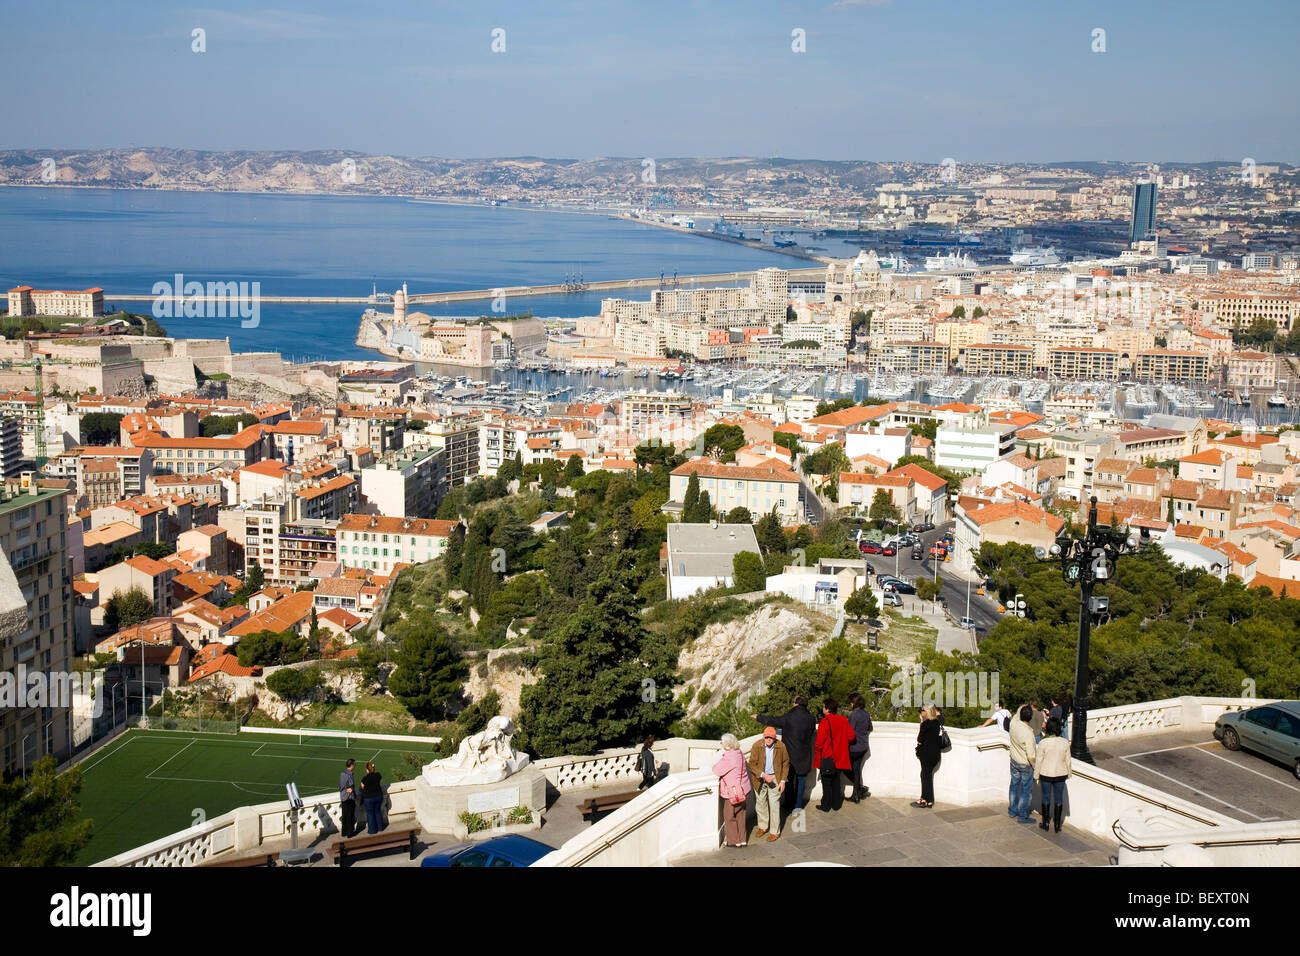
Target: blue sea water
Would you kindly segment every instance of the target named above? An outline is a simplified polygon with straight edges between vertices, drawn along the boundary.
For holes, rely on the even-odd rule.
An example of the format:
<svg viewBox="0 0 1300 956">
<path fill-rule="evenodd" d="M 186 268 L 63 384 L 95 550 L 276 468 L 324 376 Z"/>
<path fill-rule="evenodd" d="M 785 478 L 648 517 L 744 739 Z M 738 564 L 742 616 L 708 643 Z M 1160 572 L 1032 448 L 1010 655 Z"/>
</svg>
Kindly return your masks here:
<svg viewBox="0 0 1300 956">
<path fill-rule="evenodd" d="M 441 205 L 395 198 L 9 187 L 0 189 L 0 280 L 6 289 L 22 283 L 40 288 L 104 287 L 109 306 L 114 292 L 146 293 L 181 272 L 187 281 L 260 282 L 262 296 L 368 296 L 373 285 L 391 292 L 406 282 L 412 293 L 555 283 L 580 270 L 586 280 L 747 270 L 769 266 L 800 268 L 811 264 L 802 259 L 603 216 L 502 207 Z M 177 337 L 226 338 L 236 351 L 279 351 L 287 357 L 340 359 L 378 356 L 353 344 L 362 305 L 321 306 L 262 303 L 259 327 L 244 329 L 238 318 L 160 320 Z M 603 295 L 649 296 L 644 290 L 509 299 L 506 311 L 568 317 L 596 314 Z M 460 315 L 489 311 L 487 302 L 418 307 L 429 314 Z M 130 311 L 149 312 L 150 302 L 121 302 Z"/>
</svg>

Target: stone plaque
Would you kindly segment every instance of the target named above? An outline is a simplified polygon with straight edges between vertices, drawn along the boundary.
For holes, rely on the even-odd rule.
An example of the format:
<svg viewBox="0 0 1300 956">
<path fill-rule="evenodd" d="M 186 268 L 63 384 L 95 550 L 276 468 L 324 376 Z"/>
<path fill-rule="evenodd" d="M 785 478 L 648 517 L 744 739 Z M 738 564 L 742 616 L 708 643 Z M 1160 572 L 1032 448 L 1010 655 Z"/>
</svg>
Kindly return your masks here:
<svg viewBox="0 0 1300 956">
<path fill-rule="evenodd" d="M 467 810 L 474 813 L 482 813 L 508 809 L 519 805 L 519 787 L 512 787 L 467 795 Z"/>
</svg>

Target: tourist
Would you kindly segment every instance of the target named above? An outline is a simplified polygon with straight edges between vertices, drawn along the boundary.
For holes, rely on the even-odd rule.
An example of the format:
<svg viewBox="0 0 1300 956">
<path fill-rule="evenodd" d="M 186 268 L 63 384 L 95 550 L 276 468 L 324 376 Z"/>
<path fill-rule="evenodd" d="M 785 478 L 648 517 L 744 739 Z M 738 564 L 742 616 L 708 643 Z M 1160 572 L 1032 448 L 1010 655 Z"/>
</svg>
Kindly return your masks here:
<svg viewBox="0 0 1300 956">
<path fill-rule="evenodd" d="M 1030 703 L 1032 714 L 1030 724 L 1033 731 L 1036 743 L 1041 741 L 1043 733 L 1043 727 L 1046 717 L 1037 699 L 1033 699 Z"/>
<path fill-rule="evenodd" d="M 1003 731 L 1009 731 L 1013 716 L 1011 712 L 1007 710 L 1003 701 L 999 700 L 996 708 L 992 715 L 983 722 L 980 727 L 992 725 Z"/>
<path fill-rule="evenodd" d="M 933 775 L 940 761 L 942 722 L 939 712 L 934 705 L 927 705 L 920 710 L 920 728 L 917 739 L 916 754 L 920 764 L 921 788 L 921 798 L 910 805 L 917 808 L 930 808 L 934 806 Z"/>
<path fill-rule="evenodd" d="M 817 723 L 807 708 L 807 698 L 796 695 L 792 708 L 783 716 L 750 715 L 753 719 L 763 725 L 770 725 L 780 730 L 790 761 L 791 784 L 785 792 L 789 812 L 800 813 L 804 809 L 807 789 L 806 782 L 812 767 L 813 739 Z"/>
<path fill-rule="evenodd" d="M 376 771 L 374 762 L 368 762 L 365 767 L 366 773 L 361 782 L 362 788 L 362 795 L 366 813 L 368 834 L 378 834 L 383 828 L 382 807 L 384 796 L 381 784 L 382 775 Z"/>
<path fill-rule="evenodd" d="M 357 832 L 356 819 L 356 795 L 354 775 L 355 759 L 347 758 L 345 765 L 345 770 L 340 773 L 339 790 L 341 809 L 341 822 L 340 831 L 343 838 L 349 838 Z"/>
<path fill-rule="evenodd" d="M 773 842 L 780 838 L 781 826 L 781 802 L 789 775 L 789 757 L 786 747 L 778 740 L 775 727 L 767 726 L 762 738 L 754 743 L 749 756 L 748 765 L 756 798 L 757 828 L 754 834 L 756 838 L 761 837 L 770 830 L 766 842 Z"/>
<path fill-rule="evenodd" d="M 849 748 L 854 739 L 854 732 L 847 719 L 838 714 L 838 703 L 832 698 L 827 697 L 823 704 L 824 716 L 818 726 L 814 754 L 823 792 L 817 809 L 823 812 L 837 811 L 841 808 L 843 799 L 844 776 L 851 771 Z"/>
<path fill-rule="evenodd" d="M 649 788 L 656 782 L 658 774 L 657 762 L 652 750 L 655 740 L 654 736 L 647 736 L 644 741 L 642 749 L 638 757 L 638 767 L 642 775 L 642 780 L 637 790 Z"/>
<path fill-rule="evenodd" d="M 849 749 L 853 790 L 850 799 L 857 804 L 862 797 L 870 797 L 870 789 L 863 784 L 862 773 L 864 761 L 870 757 L 869 736 L 873 729 L 872 719 L 865 707 L 865 700 L 860 693 L 854 692 L 848 699 L 850 711 L 847 719 L 854 733 L 854 738 Z"/>
<path fill-rule="evenodd" d="M 1037 756 L 1037 746 L 1031 726 L 1032 708 L 1029 704 L 1020 708 L 1019 719 L 1013 722 L 1010 731 L 1010 781 L 1008 814 L 1021 823 L 1031 823 L 1030 808 Z"/>
<path fill-rule="evenodd" d="M 1046 737 L 1037 752 L 1037 761 L 1034 768 L 1034 778 L 1040 782 L 1042 803 L 1040 828 L 1047 831 L 1049 811 L 1053 813 L 1054 832 L 1061 831 L 1066 791 L 1066 781 L 1070 773 L 1070 761 L 1069 744 L 1061 735 L 1061 721 L 1053 716 L 1046 723 Z"/>
<path fill-rule="evenodd" d="M 721 739 L 723 753 L 711 769 L 719 778 L 719 794 L 722 804 L 725 832 L 725 846 L 740 847 L 747 845 L 746 832 L 747 796 L 751 789 L 748 772 L 735 735 L 728 732 Z"/>
<path fill-rule="evenodd" d="M 1073 707 L 1073 695 L 1067 691 L 1063 693 L 1060 699 L 1062 714 L 1062 730 L 1061 734 L 1062 738 L 1068 741 L 1070 737 L 1069 729 L 1071 716 Z"/>
</svg>

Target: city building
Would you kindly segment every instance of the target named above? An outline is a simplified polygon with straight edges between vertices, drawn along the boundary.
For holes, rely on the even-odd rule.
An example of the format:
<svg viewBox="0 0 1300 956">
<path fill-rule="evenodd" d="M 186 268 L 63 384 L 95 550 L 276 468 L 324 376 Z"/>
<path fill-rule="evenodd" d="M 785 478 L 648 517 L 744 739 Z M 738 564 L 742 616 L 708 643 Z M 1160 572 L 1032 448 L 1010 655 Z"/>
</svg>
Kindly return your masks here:
<svg viewBox="0 0 1300 956">
<path fill-rule="evenodd" d="M 1130 242 L 1137 242 L 1155 238 L 1156 228 L 1157 184 L 1153 182 L 1139 182 L 1134 185 L 1133 192 Z"/>
<path fill-rule="evenodd" d="M 339 523 L 338 563 L 344 567 L 369 569 L 384 575 L 390 574 L 397 565 L 422 563 L 439 557 L 444 553 L 453 534 L 463 533 L 458 521 L 353 514 L 345 516 Z"/>
</svg>

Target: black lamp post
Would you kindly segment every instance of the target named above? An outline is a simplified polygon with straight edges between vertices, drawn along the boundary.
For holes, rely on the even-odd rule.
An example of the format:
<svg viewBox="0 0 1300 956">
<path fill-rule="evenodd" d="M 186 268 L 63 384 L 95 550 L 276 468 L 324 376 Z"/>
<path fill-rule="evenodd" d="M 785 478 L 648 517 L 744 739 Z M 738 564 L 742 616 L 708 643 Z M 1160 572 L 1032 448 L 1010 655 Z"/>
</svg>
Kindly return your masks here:
<svg viewBox="0 0 1300 956">
<path fill-rule="evenodd" d="M 1139 541 L 1121 529 L 1097 525 L 1097 497 L 1091 496 L 1086 536 L 1082 540 L 1061 535 L 1047 552 L 1039 548 L 1039 557 L 1060 558 L 1064 578 L 1069 584 L 1079 583 L 1081 587 L 1081 600 L 1071 740 L 1071 756 L 1090 764 L 1095 762 L 1086 745 L 1089 673 L 1089 642 L 1091 617 L 1095 610 L 1093 602 L 1093 588 L 1096 583 L 1108 580 L 1119 557 L 1137 550 Z"/>
</svg>

